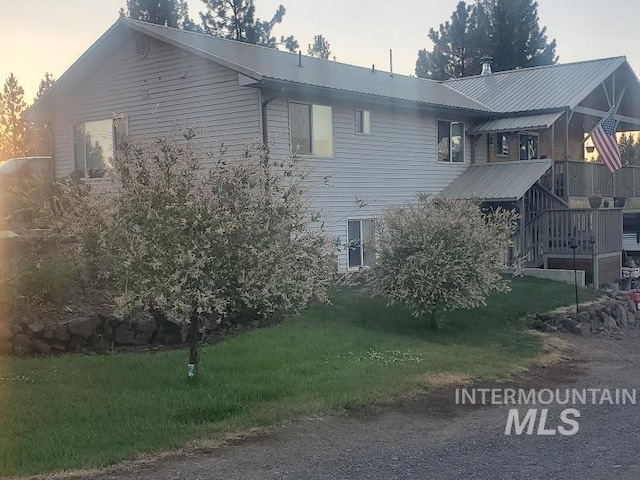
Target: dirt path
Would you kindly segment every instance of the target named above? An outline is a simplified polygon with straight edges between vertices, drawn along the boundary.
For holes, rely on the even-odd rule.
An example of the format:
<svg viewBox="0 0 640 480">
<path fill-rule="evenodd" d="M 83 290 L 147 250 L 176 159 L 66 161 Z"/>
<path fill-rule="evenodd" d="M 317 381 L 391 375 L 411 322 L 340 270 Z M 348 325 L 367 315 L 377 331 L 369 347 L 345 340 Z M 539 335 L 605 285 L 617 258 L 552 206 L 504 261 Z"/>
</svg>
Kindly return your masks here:
<svg viewBox="0 0 640 480">
<path fill-rule="evenodd" d="M 580 405 L 579 432 L 573 436 L 504 435 L 509 407 L 455 406 L 453 389 L 444 389 L 433 392 L 427 392 L 391 405 L 355 411 L 342 416 L 308 419 L 277 430 L 273 433 L 243 441 L 218 449 L 164 459 L 149 464 L 120 468 L 80 478 L 123 480 L 137 479 L 415 479 L 640 479 L 640 413 L 635 405 Z M 478 387 L 567 388 L 640 388 L 640 336 L 634 330 L 623 340 L 564 336 L 570 343 L 570 360 L 547 368 L 537 368 L 519 380 L 495 385 L 483 384 Z M 559 407 L 552 405 L 550 418 L 559 419 Z"/>
</svg>

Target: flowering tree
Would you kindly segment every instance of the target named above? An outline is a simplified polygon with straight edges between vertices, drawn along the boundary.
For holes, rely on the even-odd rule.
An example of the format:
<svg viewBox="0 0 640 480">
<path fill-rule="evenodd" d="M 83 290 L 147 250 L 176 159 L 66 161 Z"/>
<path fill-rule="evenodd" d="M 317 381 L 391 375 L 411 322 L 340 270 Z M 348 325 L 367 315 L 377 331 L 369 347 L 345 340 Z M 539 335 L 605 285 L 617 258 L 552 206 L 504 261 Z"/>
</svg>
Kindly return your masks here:
<svg viewBox="0 0 640 480">
<path fill-rule="evenodd" d="M 376 264 L 372 271 L 372 285 L 375 293 L 387 297 L 392 304 L 397 302 L 408 307 L 415 317 L 429 316 L 433 326 L 438 327 L 443 323 L 442 313 L 456 309 L 477 307 L 484 304 L 490 290 L 506 291 L 510 288 L 502 275 L 505 251 L 515 230 L 516 213 L 500 209 L 490 214 L 483 213 L 477 202 L 465 200 L 433 200 L 420 195 L 417 203 L 390 209 L 385 215 L 381 223 Z"/>
<path fill-rule="evenodd" d="M 178 144 L 165 139 L 139 147 L 130 147 L 117 163 L 115 178 L 119 189 L 108 228 L 101 233 L 100 245 L 104 255 L 107 273 L 120 288 L 119 305 L 124 311 L 153 307 L 190 323 L 191 350 L 189 364 L 193 370 L 198 361 L 197 344 L 200 316 L 207 313 L 223 315 L 248 309 L 263 317 L 277 310 L 295 310 L 301 308 L 313 297 L 324 298 L 330 272 L 329 245 L 322 231 L 309 229 L 311 215 L 304 201 L 303 174 L 296 158 L 278 162 L 272 160 L 267 149 L 260 146 L 250 146 L 239 156 L 230 159 L 223 147 L 211 168 L 204 168 L 197 151 L 191 147 L 190 135 L 185 143 Z"/>
</svg>

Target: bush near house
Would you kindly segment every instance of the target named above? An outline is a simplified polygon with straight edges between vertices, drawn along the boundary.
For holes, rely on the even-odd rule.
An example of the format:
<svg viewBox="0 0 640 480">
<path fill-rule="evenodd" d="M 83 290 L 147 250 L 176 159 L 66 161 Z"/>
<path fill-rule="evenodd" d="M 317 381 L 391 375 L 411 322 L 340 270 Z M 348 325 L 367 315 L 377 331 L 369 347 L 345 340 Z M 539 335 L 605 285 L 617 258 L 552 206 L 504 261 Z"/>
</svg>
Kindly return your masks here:
<svg viewBox="0 0 640 480">
<path fill-rule="evenodd" d="M 492 290 L 505 291 L 509 290 L 508 281 L 502 275 L 504 267 L 504 253 L 516 228 L 516 213 L 500 209 L 491 213 L 483 213 L 477 202 L 466 200 L 431 199 L 421 194 L 417 203 L 390 209 L 385 215 L 381 223 L 377 261 L 371 273 L 373 292 L 378 295 L 388 298 L 391 303 L 399 303 L 405 306 L 417 317 L 427 316 L 433 326 L 441 326 L 444 320 L 442 313 L 457 309 L 466 309 L 485 305 L 487 296 Z"/>
</svg>

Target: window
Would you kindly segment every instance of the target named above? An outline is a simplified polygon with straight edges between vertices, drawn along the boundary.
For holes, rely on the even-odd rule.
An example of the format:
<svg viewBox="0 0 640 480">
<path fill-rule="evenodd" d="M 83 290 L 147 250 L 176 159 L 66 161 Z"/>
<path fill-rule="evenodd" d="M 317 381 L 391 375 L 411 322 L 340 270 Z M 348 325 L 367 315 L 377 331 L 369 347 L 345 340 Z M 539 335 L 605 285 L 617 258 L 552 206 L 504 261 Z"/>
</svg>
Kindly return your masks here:
<svg viewBox="0 0 640 480">
<path fill-rule="evenodd" d="M 323 157 L 333 157 L 333 137 L 332 108 L 328 106 L 304 104 L 291 102 L 290 105 L 290 116 L 291 142 L 292 152 L 304 155 L 313 155 Z"/>
<path fill-rule="evenodd" d="M 464 124 L 459 122 L 438 121 L 438 162 L 451 162 L 460 163 L 464 162 Z"/>
<path fill-rule="evenodd" d="M 375 258 L 375 220 L 371 219 L 363 220 L 348 220 L 348 268 L 367 267 L 373 265 Z"/>
<path fill-rule="evenodd" d="M 496 136 L 496 155 L 501 156 L 509 156 L 509 139 L 507 133 L 498 133 Z"/>
<path fill-rule="evenodd" d="M 371 135 L 371 126 L 370 111 L 366 110 L 356 110 L 356 134 Z"/>
<path fill-rule="evenodd" d="M 123 145 L 126 138 L 126 117 L 116 117 L 114 118 L 83 123 L 73 126 L 75 171 L 79 173 L 84 178 L 103 178 L 106 172 L 112 168 L 115 155 L 115 150 Z"/>
<path fill-rule="evenodd" d="M 519 155 L 519 159 L 522 160 L 536 159 L 539 158 L 538 143 L 538 135 L 530 133 L 519 133 L 519 147 L 520 151 Z"/>
</svg>

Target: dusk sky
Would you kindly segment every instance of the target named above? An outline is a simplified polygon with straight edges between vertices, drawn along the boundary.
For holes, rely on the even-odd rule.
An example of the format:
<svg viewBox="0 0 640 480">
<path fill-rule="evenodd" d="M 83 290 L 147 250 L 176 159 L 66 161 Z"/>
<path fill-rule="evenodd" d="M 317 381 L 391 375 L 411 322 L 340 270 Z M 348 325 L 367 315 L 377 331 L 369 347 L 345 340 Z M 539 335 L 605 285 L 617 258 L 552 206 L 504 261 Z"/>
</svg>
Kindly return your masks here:
<svg viewBox="0 0 640 480">
<path fill-rule="evenodd" d="M 330 42 L 332 54 L 338 61 L 387 70 L 389 65 L 389 49 L 393 49 L 395 72 L 413 74 L 418 49 L 430 47 L 427 37 L 428 30 L 449 19 L 458 0 L 325 0 L 321 2 L 306 0 L 255 0 L 259 18 L 269 19 L 279 4 L 283 4 L 287 11 L 282 24 L 277 27 L 275 34 L 293 34 L 301 45 L 304 53 L 314 34 L 323 34 Z M 12 71 L 25 90 L 27 103 L 31 103 L 40 80 L 47 70 L 58 79 L 84 51 L 118 19 L 118 10 L 126 5 L 126 0 L 0 0 L 3 16 L 13 21 L 4 23 L 0 36 L 0 79 L 2 83 Z M 640 16 L 640 1 L 634 0 L 539 0 L 540 26 L 546 26 L 549 39 L 555 38 L 561 63 L 614 56 L 625 55 L 636 72 L 640 74 L 640 35 L 638 27 Z M 204 5 L 201 0 L 189 0 L 191 16 L 196 18 Z"/>
</svg>

